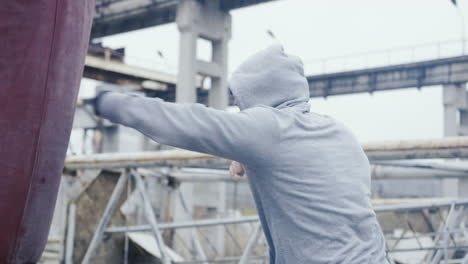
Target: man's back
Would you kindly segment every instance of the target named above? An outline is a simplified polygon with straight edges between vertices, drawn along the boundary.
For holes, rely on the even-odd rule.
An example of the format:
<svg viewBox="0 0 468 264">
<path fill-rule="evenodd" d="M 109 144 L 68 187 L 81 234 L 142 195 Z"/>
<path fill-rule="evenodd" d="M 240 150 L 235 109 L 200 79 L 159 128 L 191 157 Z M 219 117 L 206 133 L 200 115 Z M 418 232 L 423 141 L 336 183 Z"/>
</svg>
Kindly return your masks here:
<svg viewBox="0 0 468 264">
<path fill-rule="evenodd" d="M 355 138 L 343 125 L 328 117 L 306 111 L 299 106 L 280 109 L 270 108 L 277 124 L 278 137 L 267 153 L 269 162 L 252 163 L 245 166 L 258 207 L 266 234 L 272 246 L 275 264 L 292 263 L 345 263 L 350 264 L 385 263 L 385 247 L 383 237 L 370 203 L 370 173 L 368 160 Z"/>
</svg>

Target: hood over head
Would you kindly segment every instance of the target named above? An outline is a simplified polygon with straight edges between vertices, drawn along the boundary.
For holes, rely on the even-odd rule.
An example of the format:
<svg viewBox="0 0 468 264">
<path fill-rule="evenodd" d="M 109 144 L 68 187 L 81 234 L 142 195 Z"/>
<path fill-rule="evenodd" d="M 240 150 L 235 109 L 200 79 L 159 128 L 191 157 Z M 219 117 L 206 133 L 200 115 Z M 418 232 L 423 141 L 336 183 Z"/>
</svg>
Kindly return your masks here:
<svg viewBox="0 0 468 264">
<path fill-rule="evenodd" d="M 287 55 L 280 44 L 275 44 L 255 54 L 242 63 L 232 75 L 229 84 L 231 90 L 238 105 L 241 110 L 249 108 L 258 105 L 264 105 L 277 108 L 281 108 L 300 104 L 304 104 L 308 107 L 307 103 L 310 97 L 308 82 L 304 75 L 303 65 L 301 60 L 295 56 Z"/>
</svg>

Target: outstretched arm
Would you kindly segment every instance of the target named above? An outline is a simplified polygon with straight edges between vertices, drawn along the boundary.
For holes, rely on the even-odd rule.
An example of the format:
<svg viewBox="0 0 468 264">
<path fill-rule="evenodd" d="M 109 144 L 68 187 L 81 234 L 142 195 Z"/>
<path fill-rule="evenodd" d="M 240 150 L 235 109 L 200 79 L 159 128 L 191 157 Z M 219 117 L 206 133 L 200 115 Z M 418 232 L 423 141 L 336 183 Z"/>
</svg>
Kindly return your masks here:
<svg viewBox="0 0 468 264">
<path fill-rule="evenodd" d="M 113 122 L 134 128 L 159 143 L 194 151 L 206 153 L 242 162 L 250 160 L 255 155 L 258 159 L 258 154 L 264 152 L 268 153 L 269 143 L 273 142 L 264 137 L 275 137 L 272 114 L 265 108 L 254 108 L 237 113 L 233 113 L 209 108 L 200 104 L 178 104 L 166 102 L 160 99 L 108 92 L 100 96 L 96 108 L 101 116 Z"/>
</svg>

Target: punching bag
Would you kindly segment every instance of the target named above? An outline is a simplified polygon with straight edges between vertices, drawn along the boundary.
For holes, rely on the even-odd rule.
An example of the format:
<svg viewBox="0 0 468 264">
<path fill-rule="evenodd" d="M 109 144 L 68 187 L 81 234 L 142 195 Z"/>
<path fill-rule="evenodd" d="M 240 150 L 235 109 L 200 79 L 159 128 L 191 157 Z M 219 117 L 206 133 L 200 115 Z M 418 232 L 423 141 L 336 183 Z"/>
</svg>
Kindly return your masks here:
<svg viewBox="0 0 468 264">
<path fill-rule="evenodd" d="M 94 0 L 2 0 L 0 6 L 0 264 L 35 263 L 39 260 L 46 243 L 71 130 L 76 99 L 83 70 L 84 61 L 87 49 L 94 10 Z"/>
</svg>

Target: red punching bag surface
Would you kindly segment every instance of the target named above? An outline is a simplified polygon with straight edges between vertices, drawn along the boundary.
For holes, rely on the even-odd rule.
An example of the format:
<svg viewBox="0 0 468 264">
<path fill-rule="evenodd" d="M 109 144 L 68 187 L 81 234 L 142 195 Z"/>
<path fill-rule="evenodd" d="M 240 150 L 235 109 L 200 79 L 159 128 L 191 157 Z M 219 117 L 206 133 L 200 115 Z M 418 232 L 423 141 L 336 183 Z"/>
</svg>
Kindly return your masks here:
<svg viewBox="0 0 468 264">
<path fill-rule="evenodd" d="M 0 6 L 0 264 L 21 263 L 35 263 L 39 260 L 46 243 L 69 139 L 77 94 L 88 44 L 94 9 L 94 0 L 2 0 Z"/>
</svg>

